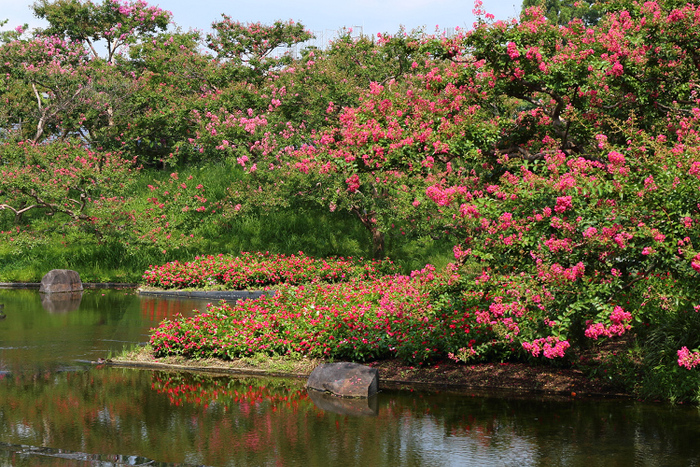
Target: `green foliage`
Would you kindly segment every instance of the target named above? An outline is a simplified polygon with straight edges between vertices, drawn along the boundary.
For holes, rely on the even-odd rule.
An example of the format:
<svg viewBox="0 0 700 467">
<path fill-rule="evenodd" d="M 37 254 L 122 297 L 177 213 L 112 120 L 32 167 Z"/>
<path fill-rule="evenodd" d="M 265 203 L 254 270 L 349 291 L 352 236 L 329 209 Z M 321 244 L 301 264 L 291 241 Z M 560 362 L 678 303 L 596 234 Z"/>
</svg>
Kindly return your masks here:
<svg viewBox="0 0 700 467">
<path fill-rule="evenodd" d="M 36 16 L 49 22 L 49 27 L 39 32 L 45 36 L 57 36 L 79 42 L 86 42 L 97 59 L 98 55 L 94 47 L 95 42 L 103 40 L 107 45 L 107 62 L 111 63 L 119 49 L 159 30 L 165 30 L 170 22 L 171 13 L 149 5 L 144 1 L 120 2 L 116 0 L 105 0 L 100 4 L 89 1 L 71 0 L 38 0 L 32 7 Z"/>
<path fill-rule="evenodd" d="M 96 219 L 95 214 L 109 208 L 128 192 L 133 179 L 132 174 L 136 172 L 132 162 L 124 158 L 119 154 L 94 152 L 75 142 L 60 143 L 56 142 L 39 145 L 27 142 L 7 142 L 0 145 L 0 161 L 2 165 L 0 171 L 0 210 L 11 210 L 18 220 L 25 212 L 35 209 L 48 216 L 55 215 L 80 227 L 94 231 L 99 238 L 105 232 L 95 227 Z"/>
<path fill-rule="evenodd" d="M 244 24 L 233 20 L 230 16 L 223 14 L 223 20 L 212 23 L 213 33 L 207 35 L 206 40 L 207 47 L 214 51 L 219 59 L 226 60 L 236 71 L 239 79 L 246 79 L 259 80 L 271 70 L 291 63 L 291 58 L 287 53 L 278 58 L 273 56 L 273 52 L 282 47 L 288 48 L 314 37 L 301 23 L 276 21 L 271 25 L 264 25 L 260 23 Z"/>
<path fill-rule="evenodd" d="M 548 20 L 554 23 L 560 25 L 566 24 L 575 19 L 580 19 L 585 24 L 589 26 L 597 24 L 601 17 L 605 6 L 604 2 L 600 2 L 595 0 L 579 0 L 575 1 L 565 0 L 523 0 L 522 5 L 522 10 L 532 7 L 538 7 L 542 8 Z"/>
</svg>

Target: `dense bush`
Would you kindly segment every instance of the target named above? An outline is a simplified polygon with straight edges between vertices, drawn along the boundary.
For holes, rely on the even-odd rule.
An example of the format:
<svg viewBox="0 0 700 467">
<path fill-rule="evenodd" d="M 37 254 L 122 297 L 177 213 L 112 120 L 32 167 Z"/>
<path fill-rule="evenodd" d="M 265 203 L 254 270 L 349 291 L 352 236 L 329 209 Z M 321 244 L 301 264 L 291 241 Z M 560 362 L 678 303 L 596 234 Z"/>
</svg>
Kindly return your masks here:
<svg viewBox="0 0 700 467">
<path fill-rule="evenodd" d="M 430 301 L 431 287 L 445 279 L 436 275 L 432 266 L 409 276 L 386 276 L 378 279 L 335 283 L 312 283 L 278 288 L 273 296 L 226 305 L 213 306 L 191 318 L 166 321 L 152 332 L 150 343 L 156 355 L 181 355 L 191 358 L 216 357 L 226 359 L 237 358 L 259 354 L 300 357 L 305 356 L 360 361 L 397 356 L 411 363 L 425 363 L 445 356 L 453 348 L 476 348 L 490 337 L 467 313 L 435 307 Z"/>
</svg>

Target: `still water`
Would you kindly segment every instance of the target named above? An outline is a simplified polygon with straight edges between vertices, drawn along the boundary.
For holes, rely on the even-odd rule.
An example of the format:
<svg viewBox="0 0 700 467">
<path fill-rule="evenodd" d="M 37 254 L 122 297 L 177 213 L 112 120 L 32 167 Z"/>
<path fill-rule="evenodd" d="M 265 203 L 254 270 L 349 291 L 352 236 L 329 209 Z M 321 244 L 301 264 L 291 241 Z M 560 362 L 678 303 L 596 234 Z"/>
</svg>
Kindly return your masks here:
<svg viewBox="0 0 700 467">
<path fill-rule="evenodd" d="M 147 341 L 148 331 L 161 320 L 205 306 L 202 302 L 138 297 L 130 290 L 86 290 L 78 304 L 43 304 L 37 291 L 0 290 L 0 303 L 5 303 L 5 318 L 0 320 L 0 465 L 27 466 L 37 465 L 102 466 L 131 465 L 294 466 L 486 466 L 691 466 L 700 464 L 700 414 L 697 408 L 641 403 L 629 400 L 585 400 L 507 395 L 489 396 L 470 393 L 386 391 L 353 411 L 366 413 L 365 417 L 342 414 L 348 408 L 328 407 L 329 401 L 314 401 L 303 387 L 305 381 L 207 375 L 104 367 L 88 363 L 131 344 Z"/>
</svg>

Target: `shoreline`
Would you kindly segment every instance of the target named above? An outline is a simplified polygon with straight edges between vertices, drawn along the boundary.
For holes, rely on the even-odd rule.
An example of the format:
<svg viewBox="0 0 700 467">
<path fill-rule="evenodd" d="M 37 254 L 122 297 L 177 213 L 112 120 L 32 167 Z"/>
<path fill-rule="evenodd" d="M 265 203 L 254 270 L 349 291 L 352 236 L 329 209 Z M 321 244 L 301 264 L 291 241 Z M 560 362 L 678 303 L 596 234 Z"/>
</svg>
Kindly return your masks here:
<svg viewBox="0 0 700 467">
<path fill-rule="evenodd" d="M 528 365 L 523 363 L 483 363 L 471 365 L 443 361 L 431 366 L 415 367 L 405 364 L 398 360 L 383 360 L 364 363 L 379 370 L 379 389 L 444 390 L 472 395 L 497 395 L 503 397 L 527 396 L 532 397 L 542 396 L 569 399 L 622 398 L 631 399 L 632 395 L 620 392 L 603 381 L 587 379 L 581 370 L 551 368 Z M 224 376 L 249 376 L 291 378 L 300 379 L 307 378 L 315 366 L 324 362 L 321 360 L 290 360 L 279 358 L 250 358 L 228 361 L 216 359 L 193 360 L 182 357 L 155 358 L 149 348 L 141 348 L 104 362 L 107 366 L 148 370 L 201 373 Z"/>
<path fill-rule="evenodd" d="M 543 396 L 563 398 L 634 398 L 634 395 L 620 392 L 617 388 L 603 380 L 587 378 L 580 370 L 531 365 L 523 363 L 488 363 L 468 364 L 443 361 L 429 366 L 415 367 L 395 359 L 364 363 L 378 369 L 380 374 L 380 389 L 437 390 L 448 390 L 461 393 L 491 395 L 497 394 L 502 397 L 523 396 Z M 169 371 L 180 371 L 220 375 L 229 375 L 292 378 L 298 379 L 307 378 L 315 366 L 323 360 L 291 360 L 278 357 L 259 357 L 225 361 L 216 359 L 196 360 L 178 357 L 155 358 L 146 346 L 99 363 L 115 367 Z M 84 289 L 111 288 L 134 288 L 139 295 L 175 298 L 189 298 L 234 301 L 274 294 L 274 291 L 217 291 L 152 289 L 129 283 L 83 283 Z M 38 289 L 41 283 L 0 283 L 0 289 Z"/>
</svg>

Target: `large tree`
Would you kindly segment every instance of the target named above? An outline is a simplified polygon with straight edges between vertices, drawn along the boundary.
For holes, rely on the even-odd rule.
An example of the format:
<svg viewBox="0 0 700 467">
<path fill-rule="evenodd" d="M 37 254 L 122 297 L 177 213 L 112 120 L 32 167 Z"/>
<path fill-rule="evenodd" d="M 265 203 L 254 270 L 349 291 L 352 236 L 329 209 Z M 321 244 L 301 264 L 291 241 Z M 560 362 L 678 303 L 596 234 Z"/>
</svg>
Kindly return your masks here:
<svg viewBox="0 0 700 467">
<path fill-rule="evenodd" d="M 80 109 L 85 99 L 92 94 L 96 69 L 91 67 L 82 45 L 55 37 L 43 37 L 24 40 L 16 40 L 0 46 L 0 69 L 2 73 L 2 87 L 0 93 L 4 102 L 3 110 L 0 116 L 3 120 L 2 125 L 7 130 L 20 134 L 20 139 L 27 138 L 37 142 L 51 135 L 64 136 L 77 131 Z"/>
<path fill-rule="evenodd" d="M 289 49 L 314 37 L 302 23 L 291 21 L 275 21 L 271 26 L 260 23 L 244 23 L 234 20 L 229 16 L 223 13 L 222 20 L 213 22 L 211 27 L 214 31 L 206 36 L 206 43 L 209 48 L 216 53 L 217 58 L 229 62 L 241 79 L 259 80 L 265 76 L 268 71 L 290 64 L 293 58 Z"/>
<path fill-rule="evenodd" d="M 97 49 L 99 42 L 103 41 L 106 48 L 105 61 L 112 63 L 117 53 L 123 48 L 138 42 L 144 38 L 167 28 L 171 20 L 172 14 L 155 6 L 150 6 L 143 0 L 121 2 L 116 0 L 105 0 L 98 4 L 91 1 L 69 0 L 39 0 L 32 7 L 37 17 L 48 21 L 49 27 L 39 32 L 44 35 L 60 37 L 85 43 L 95 58 L 101 57 Z"/>
</svg>

